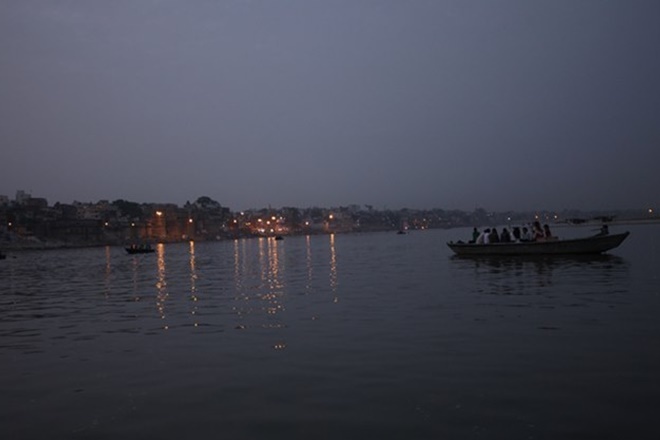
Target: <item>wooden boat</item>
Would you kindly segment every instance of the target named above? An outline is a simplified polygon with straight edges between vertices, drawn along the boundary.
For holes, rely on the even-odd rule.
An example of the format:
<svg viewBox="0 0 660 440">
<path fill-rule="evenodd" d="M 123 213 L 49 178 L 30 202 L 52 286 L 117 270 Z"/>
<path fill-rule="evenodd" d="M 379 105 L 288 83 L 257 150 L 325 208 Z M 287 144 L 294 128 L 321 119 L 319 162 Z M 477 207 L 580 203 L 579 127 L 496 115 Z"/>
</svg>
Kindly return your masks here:
<svg viewBox="0 0 660 440">
<path fill-rule="evenodd" d="M 143 245 L 139 246 L 133 245 L 125 248 L 128 254 L 142 254 L 151 253 L 155 252 L 155 249 L 148 245 Z"/>
<path fill-rule="evenodd" d="M 599 254 L 617 247 L 624 241 L 630 232 L 625 232 L 620 234 L 604 235 L 600 234 L 595 236 L 575 239 L 506 243 L 480 244 L 458 242 L 458 243 L 450 242 L 446 244 L 458 255 L 463 256 L 506 255 L 568 255 L 591 254 Z"/>
</svg>

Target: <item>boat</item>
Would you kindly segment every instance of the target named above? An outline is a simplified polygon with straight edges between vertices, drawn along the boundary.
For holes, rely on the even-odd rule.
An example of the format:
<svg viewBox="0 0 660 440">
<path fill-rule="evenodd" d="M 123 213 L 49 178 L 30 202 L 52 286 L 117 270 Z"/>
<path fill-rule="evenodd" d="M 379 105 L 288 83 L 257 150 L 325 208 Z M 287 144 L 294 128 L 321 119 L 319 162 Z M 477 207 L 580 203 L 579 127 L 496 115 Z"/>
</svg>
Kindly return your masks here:
<svg viewBox="0 0 660 440">
<path fill-rule="evenodd" d="M 590 237 L 560 240 L 561 239 L 529 242 L 520 242 L 481 244 L 458 242 L 450 242 L 446 244 L 459 256 L 511 255 L 565 255 L 598 254 L 608 251 L 617 247 L 628 237 L 629 231 L 618 234 L 600 234 Z"/>
<path fill-rule="evenodd" d="M 131 245 L 130 247 L 126 247 L 125 249 L 128 254 L 141 254 L 152 253 L 156 250 L 149 245 Z"/>
</svg>

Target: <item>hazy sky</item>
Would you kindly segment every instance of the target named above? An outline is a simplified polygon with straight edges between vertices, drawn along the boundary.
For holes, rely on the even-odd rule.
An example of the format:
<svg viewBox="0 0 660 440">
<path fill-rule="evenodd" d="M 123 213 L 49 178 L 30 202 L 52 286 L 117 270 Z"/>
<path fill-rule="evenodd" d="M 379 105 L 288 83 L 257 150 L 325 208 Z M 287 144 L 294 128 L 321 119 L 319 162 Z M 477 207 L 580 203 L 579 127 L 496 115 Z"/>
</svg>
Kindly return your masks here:
<svg viewBox="0 0 660 440">
<path fill-rule="evenodd" d="M 408 0 L 273 0 L 255 1 L 207 0 L 2 0 L 0 6 L 0 193 L 13 197 L 17 189 L 29 190 L 52 203 L 122 198 L 140 202 L 182 202 L 206 195 L 235 210 L 262 207 L 368 204 L 378 207 L 442 208 L 508 210 L 580 208 L 591 209 L 660 206 L 660 2 L 627 0 L 478 1 Z"/>
</svg>

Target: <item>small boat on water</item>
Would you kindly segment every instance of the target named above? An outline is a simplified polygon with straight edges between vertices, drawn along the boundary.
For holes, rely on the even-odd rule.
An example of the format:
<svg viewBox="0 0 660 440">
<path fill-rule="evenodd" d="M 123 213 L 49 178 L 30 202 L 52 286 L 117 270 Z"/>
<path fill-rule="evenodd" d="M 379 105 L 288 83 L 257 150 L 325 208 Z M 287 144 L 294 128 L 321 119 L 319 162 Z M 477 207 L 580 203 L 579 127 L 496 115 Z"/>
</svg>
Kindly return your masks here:
<svg viewBox="0 0 660 440">
<path fill-rule="evenodd" d="M 141 254 L 152 253 L 156 250 L 149 245 L 131 245 L 130 247 L 126 247 L 125 249 L 128 254 Z"/>
<path fill-rule="evenodd" d="M 629 232 L 609 235 L 601 234 L 589 237 L 574 239 L 503 243 L 481 244 L 457 242 L 450 242 L 446 244 L 459 256 L 511 255 L 568 255 L 591 254 L 599 254 L 617 247 L 625 240 Z"/>
</svg>

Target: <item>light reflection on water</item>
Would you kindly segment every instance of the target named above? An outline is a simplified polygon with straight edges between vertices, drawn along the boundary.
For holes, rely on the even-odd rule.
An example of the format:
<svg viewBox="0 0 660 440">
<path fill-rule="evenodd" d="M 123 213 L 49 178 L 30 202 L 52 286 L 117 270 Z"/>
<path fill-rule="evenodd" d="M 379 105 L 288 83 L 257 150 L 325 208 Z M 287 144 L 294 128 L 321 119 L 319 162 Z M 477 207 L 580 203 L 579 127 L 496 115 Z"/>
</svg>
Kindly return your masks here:
<svg viewBox="0 0 660 440">
<path fill-rule="evenodd" d="M 166 316 L 165 311 L 165 305 L 168 297 L 166 273 L 165 247 L 162 243 L 158 244 L 156 249 L 158 274 L 157 281 L 155 285 L 157 290 L 156 301 L 156 306 L 160 318 L 164 320 Z M 168 329 L 168 325 L 164 325 L 163 329 Z"/>
<path fill-rule="evenodd" d="M 190 251 L 189 249 L 190 257 L 190 297 L 192 305 L 191 315 L 194 317 L 193 322 L 194 327 L 198 327 L 200 322 L 196 319 L 197 311 L 197 301 L 198 301 L 196 284 L 198 275 L 197 275 L 195 255 L 195 245 L 194 241 L 189 242 Z"/>
<path fill-rule="evenodd" d="M 335 302 L 339 301 L 337 296 L 336 296 L 338 280 L 337 265 L 337 259 L 335 243 L 335 234 L 329 234 L 330 240 L 330 284 L 332 292 L 335 294 L 334 299 Z"/>
<path fill-rule="evenodd" d="M 234 240 L 232 247 L 233 267 L 234 304 L 231 309 L 239 319 L 233 328 L 243 330 L 258 327 L 271 329 L 286 328 L 287 324 L 283 315 L 287 310 L 287 303 L 300 294 L 309 295 L 325 291 L 333 292 L 332 302 L 337 300 L 336 290 L 338 281 L 337 258 L 334 235 L 319 237 L 298 237 L 280 241 L 273 238 L 261 238 L 254 240 Z M 317 278 L 321 273 L 314 269 L 328 266 L 328 277 L 324 283 L 323 278 Z M 280 337 L 272 346 L 277 349 L 286 348 L 286 342 Z M 326 250 L 319 242 L 328 240 L 329 245 Z M 295 263 L 289 267 L 289 260 Z"/>
<path fill-rule="evenodd" d="M 0 385 L 4 394 L 0 424 L 1 438 L 30 438 L 44 432 L 57 438 L 179 438 L 194 434 L 209 436 L 224 433 L 230 438 L 309 438 L 310 432 L 328 438 L 600 438 L 650 427 L 660 393 L 656 375 L 660 367 L 658 316 L 660 305 L 657 274 L 651 273 L 658 249 L 645 246 L 658 240 L 645 229 L 646 237 L 609 256 L 582 258 L 453 258 L 443 243 L 455 238 L 455 231 L 427 231 L 402 236 L 391 234 L 330 235 L 203 243 L 159 244 L 154 254 L 129 256 L 121 247 L 22 253 L 0 264 Z"/>
<path fill-rule="evenodd" d="M 297 293 L 311 294 L 325 291 L 333 293 L 332 301 L 336 301 L 338 280 L 337 255 L 334 235 L 313 238 L 308 236 L 280 241 L 269 238 L 235 240 L 229 243 L 215 244 L 190 242 L 184 245 L 157 244 L 155 254 L 126 256 L 117 248 L 104 247 L 104 295 L 111 303 L 130 291 L 134 305 L 130 313 L 136 320 L 137 328 L 143 326 L 144 332 L 151 333 L 154 329 L 149 318 L 151 314 L 141 304 L 153 297 L 155 316 L 162 322 L 157 326 L 162 330 L 190 326 L 223 331 L 228 328 L 245 329 L 252 327 L 275 328 L 287 327 L 279 316 L 286 311 L 286 302 Z M 73 286 L 69 282 L 66 286 L 76 289 L 93 290 L 93 279 Z M 198 254 L 200 245 L 204 254 L 201 266 Z M 229 324 L 228 314 L 236 317 L 239 321 Z M 322 272 L 315 269 L 327 267 L 327 277 L 321 276 Z M 287 260 L 297 260 L 289 270 Z M 183 310 L 193 318 L 192 322 L 183 315 Z M 186 291 L 189 305 L 183 307 Z M 149 283 L 150 270 L 153 270 L 153 282 Z M 292 249 L 293 255 L 287 254 L 287 244 Z M 227 265 L 227 258 L 231 258 L 231 272 Z M 57 270 L 57 264 L 52 262 L 52 270 Z"/>
</svg>

